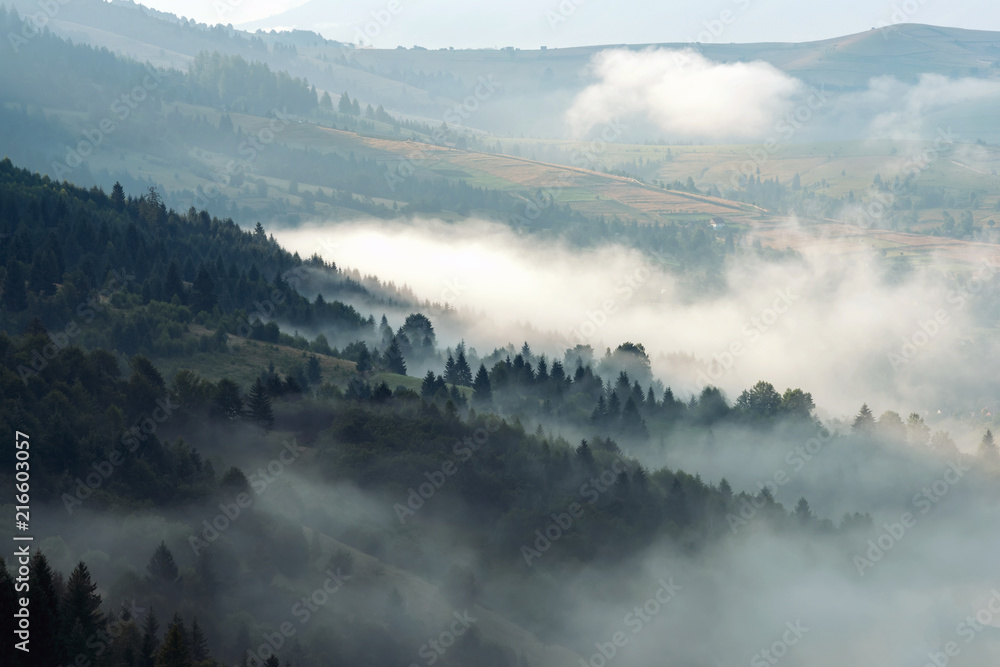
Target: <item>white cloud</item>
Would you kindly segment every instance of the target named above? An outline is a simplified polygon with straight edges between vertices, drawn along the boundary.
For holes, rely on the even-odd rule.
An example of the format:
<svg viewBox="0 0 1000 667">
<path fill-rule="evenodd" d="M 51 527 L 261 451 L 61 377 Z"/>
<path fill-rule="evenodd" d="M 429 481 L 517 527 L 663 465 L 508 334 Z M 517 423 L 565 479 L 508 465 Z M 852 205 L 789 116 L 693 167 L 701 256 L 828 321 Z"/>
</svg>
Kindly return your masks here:
<svg viewBox="0 0 1000 667">
<path fill-rule="evenodd" d="M 590 65 L 599 80 L 578 95 L 565 117 L 575 135 L 582 135 L 595 126 L 617 118 L 631 118 L 650 123 L 662 131 L 678 136 L 710 139 L 733 138 L 738 139 L 759 138 L 772 129 L 782 113 L 788 109 L 791 99 L 803 89 L 803 83 L 762 61 L 725 63 L 712 62 L 691 49 L 679 50 L 651 49 L 639 52 L 623 49 L 600 51 Z"/>
</svg>

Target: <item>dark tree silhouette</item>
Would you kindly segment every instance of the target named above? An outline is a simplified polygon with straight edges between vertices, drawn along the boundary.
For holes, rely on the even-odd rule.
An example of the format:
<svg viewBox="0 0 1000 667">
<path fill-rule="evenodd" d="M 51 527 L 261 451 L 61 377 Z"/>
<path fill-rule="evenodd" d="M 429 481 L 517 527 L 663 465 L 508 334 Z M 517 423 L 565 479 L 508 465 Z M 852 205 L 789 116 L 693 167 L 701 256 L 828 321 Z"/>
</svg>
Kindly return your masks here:
<svg viewBox="0 0 1000 667">
<path fill-rule="evenodd" d="M 472 400 L 474 404 L 480 407 L 487 407 L 491 405 L 493 401 L 493 394 L 490 380 L 484 364 L 481 364 L 472 385 L 473 389 Z"/>
<path fill-rule="evenodd" d="M 178 581 L 179 575 L 179 571 L 171 552 L 164 542 L 161 541 L 151 557 L 146 569 L 148 580 L 156 584 L 166 584 L 171 585 Z"/>
<path fill-rule="evenodd" d="M 274 426 L 274 417 L 270 398 L 267 393 L 259 376 L 255 381 L 250 390 L 247 400 L 247 412 L 250 419 L 267 432 Z"/>
<path fill-rule="evenodd" d="M 406 364 L 398 341 L 398 337 L 394 337 L 385 353 L 385 360 L 386 366 L 389 372 L 401 375 L 406 375 Z"/>
<path fill-rule="evenodd" d="M 869 435 L 873 433 L 875 428 L 875 418 L 865 402 L 852 423 L 852 432 L 861 435 Z"/>
</svg>

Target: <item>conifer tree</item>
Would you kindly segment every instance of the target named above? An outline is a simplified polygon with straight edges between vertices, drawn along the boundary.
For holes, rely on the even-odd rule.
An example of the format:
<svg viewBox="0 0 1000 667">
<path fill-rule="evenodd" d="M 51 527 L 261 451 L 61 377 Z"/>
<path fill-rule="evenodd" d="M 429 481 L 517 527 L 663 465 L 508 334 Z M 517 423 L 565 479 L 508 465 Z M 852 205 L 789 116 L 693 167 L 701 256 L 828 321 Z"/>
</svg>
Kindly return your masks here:
<svg viewBox="0 0 1000 667">
<path fill-rule="evenodd" d="M 171 260 L 168 266 L 164 282 L 163 301 L 170 302 L 175 295 L 180 299 L 182 304 L 186 301 L 184 292 L 184 288 L 180 274 L 180 270 L 176 260 Z"/>
<path fill-rule="evenodd" d="M 199 269 L 192 286 L 192 292 L 191 305 L 195 312 L 210 311 L 214 308 L 217 302 L 214 292 L 215 285 L 206 266 L 202 265 Z"/>
<path fill-rule="evenodd" d="M 60 616 L 61 635 L 66 644 L 66 655 L 72 659 L 79 655 L 92 657 L 92 649 L 86 645 L 88 639 L 97 635 L 105 627 L 105 619 L 100 610 L 101 598 L 96 592 L 97 586 L 92 582 L 89 570 L 82 560 L 72 572 L 67 583 Z"/>
<path fill-rule="evenodd" d="M 122 210 L 125 205 L 125 195 L 123 187 L 117 180 L 112 188 L 112 192 L 110 197 L 114 205 L 117 210 Z"/>
<path fill-rule="evenodd" d="M 873 433 L 875 428 L 875 420 L 871 411 L 865 402 L 861 408 L 852 425 L 852 432 L 861 435 L 867 435 Z"/>
<path fill-rule="evenodd" d="M 372 369 L 372 358 L 366 344 L 363 341 L 360 346 L 360 350 L 358 353 L 358 358 L 356 364 L 356 369 L 358 373 L 364 373 Z"/>
<path fill-rule="evenodd" d="M 151 606 L 143 624 L 143 632 L 140 652 L 139 667 L 155 667 L 155 658 L 160 646 L 160 642 L 158 633 L 159 629 L 158 623 L 154 608 Z"/>
<path fill-rule="evenodd" d="M 179 619 L 175 616 L 167 631 L 162 645 L 157 653 L 154 667 L 193 667 L 191 656 L 182 624 Z"/>
<path fill-rule="evenodd" d="M 432 400 L 437 389 L 436 382 L 436 378 L 433 370 L 428 370 L 421 383 L 421 397 L 428 401 Z"/>
<path fill-rule="evenodd" d="M 341 96 L 339 100 L 338 107 L 338 112 L 345 114 L 350 114 L 352 106 L 351 104 L 351 100 L 346 90 Z"/>
<path fill-rule="evenodd" d="M 398 337 L 394 337 L 391 342 L 389 347 L 386 351 L 385 355 L 386 365 L 389 372 L 401 375 L 406 375 L 406 364 L 398 341 Z"/>
<path fill-rule="evenodd" d="M 1000 454 L 998 454 L 998 448 L 994 441 L 994 437 L 991 430 L 987 429 L 979 445 L 979 455 L 985 460 L 991 462 L 995 462 L 1000 458 Z"/>
<path fill-rule="evenodd" d="M 462 386 L 471 386 L 473 382 L 472 372 L 465 355 L 463 349 L 459 349 L 457 357 L 455 360 L 455 371 L 456 381 L 452 383 Z"/>
<path fill-rule="evenodd" d="M 484 364 L 481 363 L 475 378 L 472 383 L 473 391 L 472 399 L 474 404 L 480 407 L 487 407 L 492 404 L 493 398 L 491 383 Z"/>
<path fill-rule="evenodd" d="M 607 404 L 603 395 L 603 394 L 599 396 L 597 404 L 593 410 L 591 416 L 591 420 L 595 425 L 599 425 L 605 423 L 607 416 Z"/>
<path fill-rule="evenodd" d="M 642 438 L 648 437 L 648 431 L 645 423 L 640 414 L 635 402 L 630 395 L 622 412 L 621 421 L 622 433 L 633 437 Z"/>
<path fill-rule="evenodd" d="M 146 569 L 148 580 L 156 584 L 173 584 L 179 579 L 179 571 L 172 554 L 164 541 L 161 541 L 151 557 Z"/>
<path fill-rule="evenodd" d="M 616 391 L 613 390 L 610 395 L 607 405 L 607 414 L 609 419 L 616 420 L 620 417 L 622 411 L 619 397 Z"/>
<path fill-rule="evenodd" d="M 249 417 L 260 427 L 268 432 L 274 425 L 274 418 L 270 398 L 265 390 L 261 380 L 258 376 L 250 390 L 247 401 L 247 409 Z"/>
<path fill-rule="evenodd" d="M 306 370 L 306 377 L 310 383 L 310 384 L 315 386 L 320 384 L 322 380 L 322 369 L 318 358 L 315 354 L 311 354 L 307 359 Z"/>
<path fill-rule="evenodd" d="M 64 657 L 60 633 L 59 595 L 57 589 L 57 576 L 49 565 L 47 559 L 41 551 L 36 551 L 29 563 L 30 610 L 31 618 L 31 648 L 28 665 L 51 666 L 62 664 Z"/>
<path fill-rule="evenodd" d="M 243 413 L 243 403 L 240 394 L 239 387 L 232 381 L 226 378 L 222 378 L 217 384 L 215 390 L 210 411 L 212 415 L 231 421 L 239 419 Z"/>
<path fill-rule="evenodd" d="M 190 640 L 191 650 L 191 656 L 193 661 L 197 663 L 208 659 L 209 655 L 208 643 L 203 631 L 195 618 L 192 623 Z"/>
</svg>

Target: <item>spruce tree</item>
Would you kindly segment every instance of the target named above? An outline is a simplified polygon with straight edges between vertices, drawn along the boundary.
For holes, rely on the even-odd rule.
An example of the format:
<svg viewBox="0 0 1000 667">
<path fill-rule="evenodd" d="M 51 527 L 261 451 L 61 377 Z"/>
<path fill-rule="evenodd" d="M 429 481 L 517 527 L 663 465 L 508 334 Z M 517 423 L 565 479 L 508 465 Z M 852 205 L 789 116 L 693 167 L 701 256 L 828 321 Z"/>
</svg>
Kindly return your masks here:
<svg viewBox="0 0 1000 667">
<path fill-rule="evenodd" d="M 151 606 L 143 624 L 143 633 L 140 652 L 139 667 L 154 667 L 155 663 L 155 658 L 159 648 L 160 644 L 158 633 L 159 627 L 154 608 Z"/>
<path fill-rule="evenodd" d="M 165 542 L 161 541 L 160 545 L 156 549 L 151 557 L 146 569 L 147 575 L 147 579 L 155 584 L 173 584 L 179 579 L 179 571 L 172 554 Z"/>
<path fill-rule="evenodd" d="M 42 667 L 49 667 L 63 663 L 64 656 L 60 634 L 59 595 L 57 589 L 57 576 L 49 565 L 47 559 L 41 551 L 36 551 L 30 561 L 29 583 L 30 591 L 31 636 L 30 653 L 27 664 Z"/>
<path fill-rule="evenodd" d="M 861 408 L 852 425 L 852 432 L 861 435 L 868 435 L 874 432 L 875 426 L 875 420 L 871 411 L 865 402 Z"/>
<path fill-rule="evenodd" d="M 190 640 L 191 650 L 191 658 L 197 663 L 208 659 L 209 655 L 208 643 L 203 631 L 195 618 L 192 623 Z"/>
<path fill-rule="evenodd" d="M 258 377 L 250 390 L 247 401 L 247 407 L 250 418 L 259 426 L 267 432 L 274 426 L 274 418 L 270 398 L 265 390 L 261 379 Z"/>
<path fill-rule="evenodd" d="M 991 462 L 996 462 L 1000 456 L 997 445 L 995 444 L 994 437 L 991 431 L 988 428 L 979 445 L 979 455 L 985 460 Z"/>
<path fill-rule="evenodd" d="M 398 337 L 394 337 L 391 342 L 389 347 L 386 351 L 385 356 L 386 366 L 389 372 L 401 375 L 406 375 L 406 364 L 398 341 Z"/>
<path fill-rule="evenodd" d="M 318 358 L 314 353 L 308 357 L 306 367 L 306 376 L 311 385 L 317 386 L 322 382 L 322 369 Z"/>
<path fill-rule="evenodd" d="M 217 301 L 214 292 L 215 285 L 207 268 L 203 264 L 199 269 L 196 277 L 193 283 L 192 290 L 191 306 L 195 312 L 210 311 L 215 307 Z"/>
<path fill-rule="evenodd" d="M 471 369 L 468 363 L 463 350 L 459 349 L 457 357 L 455 361 L 455 369 L 456 381 L 452 384 L 457 384 L 463 386 L 472 386 L 473 380 Z"/>
<path fill-rule="evenodd" d="M 421 395 L 423 399 L 429 401 L 433 400 L 434 394 L 437 392 L 436 377 L 433 370 L 428 370 L 421 383 Z"/>
<path fill-rule="evenodd" d="M 586 440 L 581 440 L 581 444 L 576 448 L 575 455 L 576 460 L 586 472 L 593 472 L 596 468 L 596 463 L 590 446 Z"/>
<path fill-rule="evenodd" d="M 608 414 L 607 409 L 607 404 L 603 395 L 603 394 L 599 396 L 598 401 L 591 415 L 591 420 L 594 425 L 602 425 L 606 423 Z"/>
<path fill-rule="evenodd" d="M 390 344 L 393 334 L 391 327 L 388 323 L 387 317 L 383 314 L 380 322 L 379 329 L 382 341 L 382 345 L 387 346 Z"/>
<path fill-rule="evenodd" d="M 210 411 L 210 415 L 232 421 L 239 419 L 243 413 L 243 403 L 240 394 L 239 387 L 231 380 L 224 378 L 217 383 L 215 390 Z"/>
<path fill-rule="evenodd" d="M 454 358 L 449 354 L 445 365 L 444 376 L 445 382 L 451 384 L 457 384 L 456 364 Z"/>
<path fill-rule="evenodd" d="M 338 107 L 338 112 L 345 114 L 351 114 L 351 101 L 349 96 L 346 90 L 342 95 L 339 100 Z"/>
<path fill-rule="evenodd" d="M 492 404 L 493 398 L 491 383 L 484 364 L 481 364 L 472 385 L 473 389 L 472 399 L 474 404 L 480 407 L 487 407 Z"/>
<path fill-rule="evenodd" d="M 813 515 L 807 500 L 801 496 L 794 510 L 794 514 L 802 526 L 807 525 L 812 521 Z"/>
<path fill-rule="evenodd" d="M 648 431 L 645 423 L 640 414 L 635 402 L 630 395 L 621 414 L 621 424 L 622 432 L 630 437 L 643 438 L 648 437 Z"/>
<path fill-rule="evenodd" d="M 93 583 L 87 566 L 81 561 L 70 575 L 64 595 L 60 619 L 61 633 L 66 645 L 66 655 L 74 661 L 77 655 L 92 657 L 93 649 L 86 645 L 89 638 L 96 636 L 105 626 L 105 619 L 100 610 L 101 598 L 96 592 L 97 586 Z"/>
<path fill-rule="evenodd" d="M 170 302 L 175 295 L 180 299 L 181 303 L 186 302 L 183 283 L 181 277 L 179 268 L 176 260 L 171 260 L 168 266 L 164 282 L 163 301 Z"/>
<path fill-rule="evenodd" d="M 360 349 L 357 356 L 356 369 L 357 373 L 364 373 L 372 369 L 372 358 L 366 344 L 363 341 L 360 345 Z"/>
<path fill-rule="evenodd" d="M 117 180 L 112 188 L 111 199 L 116 209 L 120 211 L 125 207 L 125 195 L 123 187 Z"/>
<path fill-rule="evenodd" d="M 168 629 L 162 645 L 157 653 L 154 667 L 192 667 L 193 664 L 182 625 L 176 617 Z"/>
<path fill-rule="evenodd" d="M 607 405 L 607 414 L 610 420 L 617 420 L 621 414 L 621 406 L 619 397 L 616 391 L 613 390 L 610 395 Z"/>
</svg>

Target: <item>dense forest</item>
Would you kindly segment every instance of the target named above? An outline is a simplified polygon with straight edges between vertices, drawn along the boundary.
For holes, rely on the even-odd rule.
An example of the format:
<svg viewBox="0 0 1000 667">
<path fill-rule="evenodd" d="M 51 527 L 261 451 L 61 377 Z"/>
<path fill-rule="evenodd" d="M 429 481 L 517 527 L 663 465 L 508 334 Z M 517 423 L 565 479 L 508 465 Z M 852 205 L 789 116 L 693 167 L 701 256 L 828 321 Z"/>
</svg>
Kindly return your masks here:
<svg viewBox="0 0 1000 667">
<path fill-rule="evenodd" d="M 629 342 L 599 358 L 586 345 L 567 350 L 561 359 L 503 346 L 482 358 L 463 346 L 440 350 L 431 320 L 415 312 L 397 329 L 331 299 L 308 300 L 297 291 L 296 271 L 317 271 L 332 290 L 366 291 L 332 265 L 287 254 L 259 226 L 250 232 L 193 210 L 183 216 L 165 208 L 154 190 L 137 196 L 81 189 L 21 170 L 5 160 L 0 166 L 0 212 L 5 236 L 0 349 L 0 424 L 30 434 L 33 501 L 94 522 L 108 546 L 87 563 L 59 562 L 70 574 L 65 579 L 37 548 L 27 563 L 10 561 L 1 579 L 3 614 L 12 619 L 17 576 L 26 571 L 31 584 L 34 641 L 45 648 L 27 658 L 6 645 L 5 665 L 66 664 L 182 666 L 224 664 L 312 665 L 401 663 L 429 630 L 409 595 L 386 583 L 384 567 L 397 567 L 435 582 L 456 610 L 484 604 L 549 641 L 574 646 L 579 641 L 555 610 L 571 601 L 566 584 L 580 567 L 626 565 L 633 554 L 665 539 L 689 555 L 741 538 L 747 517 L 845 552 L 877 533 L 869 516 L 817 517 L 806 498 L 785 509 L 766 485 L 758 493 L 734 492 L 725 478 L 713 485 L 680 470 L 646 468 L 635 456 L 685 441 L 712 447 L 713 435 L 734 427 L 790 445 L 814 441 L 844 452 L 894 451 L 903 442 L 925 451 L 929 462 L 958 455 L 947 433 L 931 434 L 918 415 L 874 414 L 864 405 L 848 433 L 833 433 L 816 422 L 810 393 L 759 382 L 731 403 L 713 386 L 684 402 L 653 380 L 643 345 Z M 310 341 L 281 331 L 271 314 L 260 314 L 251 337 L 300 348 L 306 357 L 297 373 L 262 367 L 247 385 L 190 366 L 166 378 L 146 354 L 162 359 L 196 350 L 223 356 L 247 316 L 244 304 L 269 299 L 281 303 L 280 321 L 327 332 Z M 332 610 L 338 630 L 289 635 L 301 618 L 287 616 L 310 576 L 331 596 L 343 586 L 344 605 Z M 469 631 L 442 664 L 524 665 L 525 657 Z M 323 491 L 347 484 L 392 509 L 360 527 L 326 504 Z M 144 544 L 121 528 L 103 528 L 100 517 L 175 516 L 182 526 Z M 449 559 L 432 536 L 446 528 L 480 551 L 472 563 Z M 319 360 L 338 355 L 349 357 L 354 371 L 342 381 L 324 377 Z M 539 571 L 549 580 L 542 598 L 499 595 L 497 586 L 539 584 Z M 997 465 L 997 448 L 988 432 L 973 467 L 988 471 Z M 417 392 L 392 380 L 407 375 L 407 362 L 430 367 Z M 68 522 L 65 538 L 47 542 L 61 560 L 80 547 Z M 298 490 L 281 477 L 299 458 L 310 462 Z M 283 516 L 243 508 L 267 491 Z M 106 553 L 125 545 L 149 559 L 110 562 Z M 14 475 L 13 459 L 3 460 L 4 483 Z M 582 434 L 571 442 L 559 432 Z M 336 337 L 341 353 L 325 342 Z"/>
</svg>

